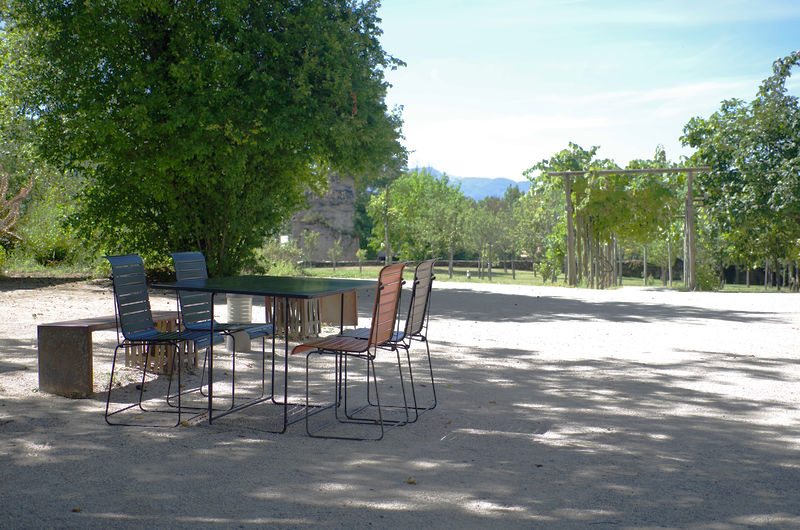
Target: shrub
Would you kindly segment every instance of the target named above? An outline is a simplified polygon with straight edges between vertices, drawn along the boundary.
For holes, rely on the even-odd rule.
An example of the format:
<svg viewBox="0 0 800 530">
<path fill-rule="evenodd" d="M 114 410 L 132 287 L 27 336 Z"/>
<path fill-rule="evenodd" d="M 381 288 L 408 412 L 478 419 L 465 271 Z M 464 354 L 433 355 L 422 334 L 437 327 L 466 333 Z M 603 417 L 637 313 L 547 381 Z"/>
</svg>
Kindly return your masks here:
<svg viewBox="0 0 800 530">
<path fill-rule="evenodd" d="M 256 261 L 259 268 L 265 272 L 275 275 L 296 275 L 301 273 L 299 263 L 302 258 L 302 251 L 291 242 L 283 244 L 274 239 L 270 239 L 265 242 L 263 247 L 256 252 Z"/>
<path fill-rule="evenodd" d="M 16 249 L 24 255 L 29 256 L 41 265 L 51 265 L 67 261 L 72 263 L 82 252 L 82 245 L 77 239 L 73 230 L 66 223 L 69 207 L 62 202 L 53 194 L 49 194 L 44 197 L 30 202 L 21 218 L 18 233 L 21 240 Z"/>
</svg>

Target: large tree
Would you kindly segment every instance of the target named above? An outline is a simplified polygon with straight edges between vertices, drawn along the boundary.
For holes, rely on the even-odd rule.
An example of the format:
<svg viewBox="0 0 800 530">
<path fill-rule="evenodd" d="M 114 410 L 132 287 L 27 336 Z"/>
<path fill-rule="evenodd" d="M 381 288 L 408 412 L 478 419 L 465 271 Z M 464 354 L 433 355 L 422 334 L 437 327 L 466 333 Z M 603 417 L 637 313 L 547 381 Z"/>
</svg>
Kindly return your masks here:
<svg viewBox="0 0 800 530">
<path fill-rule="evenodd" d="M 61 1 L 1 0 L 2 68 L 0 91 L 15 109 L 17 118 L 33 125 L 42 152 L 61 167 L 81 170 L 86 177 L 80 221 L 85 233 L 97 236 L 112 251 L 132 251 L 158 256 L 172 250 L 195 249 L 205 251 L 212 273 L 235 273 L 252 258 L 252 252 L 302 200 L 303 190 L 323 188 L 330 167 L 354 173 L 377 171 L 403 152 L 399 142 L 400 117 L 386 108 L 384 70 L 402 64 L 381 49 L 377 1 L 325 0 L 316 2 L 215 0 L 204 2 Z"/>
<path fill-rule="evenodd" d="M 437 177 L 423 170 L 414 170 L 403 174 L 379 193 L 372 197 L 367 209 L 373 221 L 373 236 L 370 244 L 376 249 L 383 249 L 388 235 L 392 251 L 406 259 L 421 259 L 449 255 L 451 261 L 463 231 L 466 206 L 459 184 L 453 185 L 447 176 Z"/>
<path fill-rule="evenodd" d="M 764 80 L 754 101 L 730 100 L 722 102 L 720 109 L 707 118 L 693 117 L 684 128 L 683 144 L 698 148 L 692 160 L 699 165 L 709 165 L 713 171 L 697 183 L 705 204 L 732 247 L 731 254 L 745 265 L 751 266 L 753 259 L 768 257 L 774 260 L 796 256 L 796 242 L 800 233 L 800 107 L 797 97 L 788 92 L 786 84 L 793 68 L 800 66 L 800 52 L 795 52 L 773 63 L 773 75 Z"/>
</svg>

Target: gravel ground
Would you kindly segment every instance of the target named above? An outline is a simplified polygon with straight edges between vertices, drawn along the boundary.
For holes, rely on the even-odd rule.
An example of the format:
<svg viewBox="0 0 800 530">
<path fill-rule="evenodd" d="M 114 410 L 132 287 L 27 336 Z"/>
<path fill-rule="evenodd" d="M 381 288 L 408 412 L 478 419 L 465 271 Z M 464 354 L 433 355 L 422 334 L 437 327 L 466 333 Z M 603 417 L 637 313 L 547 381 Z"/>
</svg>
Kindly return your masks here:
<svg viewBox="0 0 800 530">
<path fill-rule="evenodd" d="M 411 425 L 389 430 L 380 443 L 310 439 L 300 423 L 280 435 L 263 432 L 276 417 L 276 406 L 256 406 L 213 422 L 195 421 L 177 428 L 111 427 L 103 422 L 104 391 L 116 334 L 104 331 L 94 334 L 96 397 L 76 401 L 38 391 L 36 327 L 39 323 L 114 313 L 110 285 L 104 281 L 58 282 L 19 280 L 0 283 L 3 318 L 0 330 L 0 528 L 382 527 L 416 526 L 482 528 L 488 525 L 513 528 L 800 528 L 800 371 L 797 345 L 800 299 L 796 294 L 681 293 L 655 289 L 592 290 L 437 283 L 434 287 L 430 333 L 439 405 Z M 430 386 L 422 384 L 421 348 L 414 355 L 420 402 L 429 396 Z M 292 359 L 293 393 L 302 388 L 303 359 Z M 172 309 L 174 300 L 153 293 L 153 309 Z M 253 372 L 257 355 L 243 357 L 244 379 Z M 361 316 L 369 310 L 370 297 L 361 297 Z"/>
</svg>

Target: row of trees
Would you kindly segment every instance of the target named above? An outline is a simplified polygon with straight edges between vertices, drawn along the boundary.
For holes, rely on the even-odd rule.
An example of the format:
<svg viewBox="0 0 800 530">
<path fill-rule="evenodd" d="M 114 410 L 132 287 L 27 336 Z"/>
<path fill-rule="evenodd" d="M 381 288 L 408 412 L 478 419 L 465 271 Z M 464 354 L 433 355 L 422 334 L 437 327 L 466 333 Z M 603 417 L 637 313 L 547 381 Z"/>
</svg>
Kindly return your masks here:
<svg viewBox="0 0 800 530">
<path fill-rule="evenodd" d="M 491 278 L 491 265 L 499 258 L 518 258 L 525 255 L 540 265 L 540 272 L 548 278 L 568 269 L 567 241 L 575 239 L 575 276 L 568 281 L 601 287 L 618 282 L 622 255 L 660 264 L 671 281 L 674 258 L 685 255 L 687 177 L 659 146 L 652 159 L 634 160 L 622 169 L 612 160 L 596 158 L 598 147 L 585 149 L 571 142 L 567 148 L 532 166 L 526 173 L 533 186 L 524 197 L 513 187 L 502 197 L 476 201 L 466 198 L 446 177 L 438 178 L 421 171 L 411 171 L 373 194 L 366 210 L 372 222 L 371 248 L 410 259 L 438 256 L 452 260 L 456 256 L 482 259 Z M 692 118 L 684 128 L 683 144 L 697 148 L 696 155 L 681 161 L 681 166 L 706 166 L 711 170 L 696 174 L 691 193 L 699 198 L 696 215 L 689 209 L 698 242 L 696 260 L 700 287 L 715 287 L 725 266 L 736 265 L 747 271 L 760 266 L 775 273 L 788 268 L 795 281 L 800 274 L 795 264 L 800 254 L 800 110 L 797 97 L 789 93 L 786 86 L 792 68 L 800 63 L 800 51 L 775 62 L 773 75 L 764 81 L 754 101 L 726 100 L 710 118 Z"/>
<path fill-rule="evenodd" d="M 516 186 L 510 186 L 502 198 L 490 197 L 477 201 L 464 196 L 458 185 L 452 185 L 446 175 L 440 178 L 424 171 L 414 170 L 403 175 L 389 186 L 374 195 L 369 203 L 368 212 L 373 221 L 373 231 L 369 243 L 373 249 L 414 260 L 437 256 L 449 261 L 451 270 L 454 257 L 476 259 L 483 263 L 490 280 L 493 265 L 500 260 L 514 262 L 525 256 L 544 277 L 554 279 L 564 268 L 566 257 L 566 197 L 573 199 L 573 224 L 578 243 L 578 281 L 602 287 L 616 281 L 621 245 L 625 247 L 629 256 L 648 248 L 657 255 L 665 266 L 672 261 L 667 253 L 661 256 L 658 235 L 664 236 L 667 248 L 679 240 L 680 222 L 670 213 L 681 211 L 681 179 L 644 175 L 638 178 L 579 176 L 574 179 L 570 195 L 564 193 L 564 178 L 547 176 L 542 170 L 575 168 L 575 163 L 592 162 L 596 148 L 587 151 L 574 144 L 530 169 L 535 186 L 524 196 Z M 649 161 L 637 161 L 636 165 L 648 167 L 665 163 L 663 150 L 659 150 L 657 159 Z M 671 229 L 662 231 L 660 223 Z"/>
</svg>

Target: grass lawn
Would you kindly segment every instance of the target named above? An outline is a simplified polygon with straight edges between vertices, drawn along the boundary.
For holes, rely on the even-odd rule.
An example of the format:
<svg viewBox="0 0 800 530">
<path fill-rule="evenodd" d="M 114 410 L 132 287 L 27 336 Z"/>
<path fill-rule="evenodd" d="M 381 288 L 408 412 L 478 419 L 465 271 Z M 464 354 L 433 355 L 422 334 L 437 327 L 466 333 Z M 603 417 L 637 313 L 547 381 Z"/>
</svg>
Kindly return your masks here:
<svg viewBox="0 0 800 530">
<path fill-rule="evenodd" d="M 447 265 L 435 268 L 436 281 L 451 281 L 471 283 L 488 283 L 539 286 L 554 286 L 567 287 L 562 274 L 556 283 L 544 282 L 540 276 L 534 276 L 531 271 L 517 271 L 514 279 L 510 269 L 494 268 L 490 283 L 485 271 L 483 279 L 479 278 L 476 268 L 455 267 L 452 279 L 448 275 Z M 108 273 L 101 273 L 89 267 L 78 267 L 69 265 L 47 266 L 40 265 L 30 260 L 11 260 L 5 264 L 7 271 L 0 270 L 0 277 L 34 277 L 83 279 L 95 277 L 108 277 Z M 364 266 L 360 271 L 358 266 L 337 267 L 335 271 L 330 267 L 306 268 L 302 270 L 302 275 L 317 277 L 330 277 L 376 279 L 380 270 L 381 266 Z M 742 284 L 727 284 L 719 291 L 724 292 L 751 292 L 756 293 L 777 292 L 776 287 L 765 288 L 763 284 L 753 284 L 749 287 Z M 639 277 L 623 277 L 623 286 L 643 286 L 643 280 Z M 413 274 L 414 263 L 407 265 L 406 277 L 410 278 Z M 683 290 L 682 280 L 673 283 L 673 290 Z M 649 282 L 651 287 L 664 287 L 659 280 Z M 780 291 L 790 293 L 790 289 L 784 288 Z M 267 274 L 281 274 L 280 272 L 272 271 Z M 466 278 L 469 270 L 470 278 Z"/>
<path fill-rule="evenodd" d="M 501 268 L 493 268 L 491 283 L 485 271 L 483 278 L 479 278 L 477 270 L 473 268 L 454 267 L 452 280 L 448 274 L 447 266 L 436 266 L 435 271 L 436 281 L 451 281 L 473 283 L 485 283 L 508 284 L 539 286 L 545 285 L 550 286 L 566 286 L 561 275 L 557 283 L 545 282 L 540 275 L 534 276 L 531 271 L 516 271 L 515 278 L 510 269 L 506 271 Z M 303 271 L 306 275 L 320 277 L 363 278 L 377 278 L 381 266 L 364 266 L 360 272 L 358 266 L 350 266 L 346 267 L 337 267 L 336 272 L 331 268 L 308 268 Z M 642 285 L 642 278 L 623 277 L 623 285 Z M 407 271 L 413 274 L 413 264 L 407 267 Z M 470 277 L 466 278 L 469 271 Z"/>
<path fill-rule="evenodd" d="M 513 278 L 510 269 L 504 272 L 502 268 L 493 269 L 492 279 L 490 283 L 485 272 L 483 280 L 479 278 L 476 269 L 469 269 L 471 278 L 467 279 L 467 268 L 459 267 L 454 268 L 453 278 L 449 279 L 447 266 L 437 266 L 435 269 L 436 281 L 452 281 L 474 283 L 485 283 L 510 284 L 536 286 L 565 286 L 563 274 L 556 283 L 544 282 L 540 275 L 534 276 L 531 271 L 516 271 L 516 278 Z M 359 273 L 358 266 L 348 266 L 346 267 L 337 267 L 336 272 L 331 268 L 309 268 L 302 270 L 305 275 L 320 277 L 360 278 L 372 279 L 377 277 L 381 266 L 364 266 Z M 765 290 L 764 285 L 752 285 L 748 287 L 742 284 L 727 284 L 720 291 L 725 292 L 777 292 L 773 286 Z M 643 280 L 639 277 L 623 277 L 623 286 L 643 286 Z M 683 281 L 675 281 L 672 288 L 676 290 L 683 290 Z M 648 283 L 652 287 L 663 287 L 659 279 Z M 407 278 L 413 274 L 413 263 L 407 267 Z M 781 292 L 791 292 L 785 287 Z"/>
</svg>

